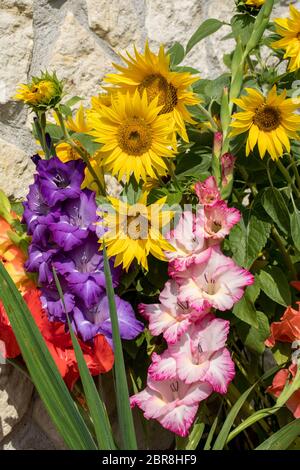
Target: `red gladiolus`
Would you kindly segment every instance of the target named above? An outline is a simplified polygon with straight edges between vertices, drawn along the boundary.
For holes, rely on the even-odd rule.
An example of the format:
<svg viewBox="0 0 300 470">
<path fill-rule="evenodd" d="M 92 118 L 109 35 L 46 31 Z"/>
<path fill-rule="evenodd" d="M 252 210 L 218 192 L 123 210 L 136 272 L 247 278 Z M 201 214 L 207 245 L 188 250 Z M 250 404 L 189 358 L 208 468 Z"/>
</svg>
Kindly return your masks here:
<svg viewBox="0 0 300 470">
<path fill-rule="evenodd" d="M 74 350 L 69 332 L 65 332 L 65 325 L 59 322 L 50 322 L 42 307 L 40 299 L 40 293 L 37 289 L 33 289 L 24 294 L 24 299 L 37 325 L 43 336 L 47 346 L 64 380 L 71 390 L 79 377 L 79 372 Z M 107 372 L 112 368 L 114 360 L 114 355 L 110 346 L 103 335 L 97 335 L 94 339 L 93 345 L 85 343 L 79 339 L 79 343 L 81 347 L 87 365 L 92 375 L 96 375 Z M 3 306 L 0 307 L 0 338 L 5 344 L 7 358 L 16 357 L 20 352 L 13 332 Z"/>
<path fill-rule="evenodd" d="M 4 342 L 3 352 L 2 350 L 2 346 L 0 351 L 2 355 L 6 358 L 13 358 L 17 357 L 21 353 L 10 323 L 5 311 L 2 303 L 0 301 L 0 342 Z"/>
<path fill-rule="evenodd" d="M 298 303 L 298 311 L 289 306 L 282 317 L 280 322 L 273 322 L 271 325 L 271 334 L 269 338 L 265 341 L 266 347 L 273 347 L 276 341 L 292 343 L 296 340 L 300 340 L 300 307 Z"/>
<path fill-rule="evenodd" d="M 296 375 L 297 367 L 294 363 L 287 369 L 283 369 L 278 372 L 274 377 L 272 385 L 268 387 L 267 392 L 272 393 L 275 397 L 279 397 L 283 390 L 287 382 L 291 380 Z M 286 403 L 286 405 L 293 414 L 295 418 L 300 418 L 300 389 L 295 391 Z"/>
</svg>

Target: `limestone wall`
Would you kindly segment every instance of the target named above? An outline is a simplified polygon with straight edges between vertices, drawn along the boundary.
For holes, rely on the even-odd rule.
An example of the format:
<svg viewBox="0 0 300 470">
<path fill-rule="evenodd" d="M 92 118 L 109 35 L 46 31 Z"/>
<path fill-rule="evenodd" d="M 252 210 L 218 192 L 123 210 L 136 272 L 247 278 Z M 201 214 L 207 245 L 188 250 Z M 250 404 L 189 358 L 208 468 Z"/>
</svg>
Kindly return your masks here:
<svg viewBox="0 0 300 470">
<path fill-rule="evenodd" d="M 56 70 L 59 77 L 65 80 L 67 92 L 88 97 L 96 93 L 102 78 L 110 69 L 112 61 L 119 61 L 116 53 L 130 47 L 134 41 L 141 48 L 148 37 L 151 46 L 157 46 L 162 42 L 169 46 L 175 39 L 185 45 L 190 36 L 204 19 L 215 17 L 225 21 L 230 18 L 234 9 L 234 0 L 25 0 L 0 0 L 0 187 L 10 195 L 21 197 L 25 195 L 32 178 L 33 166 L 29 158 L 35 151 L 35 143 L 30 134 L 30 117 L 27 110 L 19 103 L 12 100 L 17 84 L 28 80 L 31 75 L 38 74 L 42 70 Z M 29 381 L 6 364 L 0 372 L 0 448 L 51 448 L 62 446 L 52 428 L 39 400 L 33 393 L 33 388 Z M 222 54 L 231 49 L 230 40 L 219 41 L 230 31 L 227 26 L 195 47 L 186 59 L 186 63 L 199 69 L 203 78 L 217 76 L 225 67 L 222 62 Z M 289 0 L 281 0 L 276 9 L 276 16 L 287 14 Z"/>
</svg>

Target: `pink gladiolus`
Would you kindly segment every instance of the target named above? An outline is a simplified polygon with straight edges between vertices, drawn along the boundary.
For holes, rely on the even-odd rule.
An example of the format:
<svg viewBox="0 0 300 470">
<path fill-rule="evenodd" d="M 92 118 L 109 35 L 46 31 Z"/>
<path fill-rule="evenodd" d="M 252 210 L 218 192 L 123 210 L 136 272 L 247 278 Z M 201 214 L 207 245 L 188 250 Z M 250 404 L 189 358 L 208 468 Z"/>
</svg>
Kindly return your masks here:
<svg viewBox="0 0 300 470">
<path fill-rule="evenodd" d="M 183 381 L 188 384 L 195 383 L 207 382 L 212 386 L 213 390 L 223 394 L 227 392 L 228 385 L 232 380 L 235 374 L 234 365 L 229 352 L 225 346 L 229 330 L 229 322 L 215 317 L 213 314 L 208 314 L 202 319 L 190 326 L 177 343 L 173 345 L 169 345 L 168 349 L 160 356 L 154 353 L 152 356 L 152 364 L 149 369 L 149 375 L 156 380 L 173 380 L 177 376 Z"/>
<path fill-rule="evenodd" d="M 219 131 L 218 131 L 214 133 L 213 150 L 214 155 L 218 157 L 219 158 L 222 149 L 223 137 L 223 133 Z"/>
<path fill-rule="evenodd" d="M 241 299 L 244 291 L 244 287 L 253 283 L 254 279 L 252 274 L 236 265 L 231 258 L 224 256 L 217 247 L 212 247 L 207 250 L 208 254 L 207 258 L 204 262 L 192 264 L 185 272 L 173 272 L 173 276 L 177 281 L 179 285 L 179 294 L 178 298 L 179 302 L 187 302 L 190 307 L 202 312 L 207 305 L 207 302 L 214 308 L 224 311 L 232 308 L 235 303 Z"/>
<path fill-rule="evenodd" d="M 173 230 L 165 237 L 168 241 L 175 249 L 175 251 L 165 253 L 170 262 L 169 271 L 183 271 L 191 264 L 195 262 L 200 262 L 205 260 L 207 256 L 205 253 L 206 245 L 204 235 L 204 217 L 203 208 L 200 208 L 195 216 L 191 211 L 183 212 L 174 230 Z"/>
<path fill-rule="evenodd" d="M 229 153 L 226 153 L 222 155 L 221 160 L 222 182 L 222 186 L 226 186 L 229 182 L 232 177 L 234 168 L 234 164 L 236 159 L 233 155 Z"/>
<path fill-rule="evenodd" d="M 230 231 L 235 224 L 239 222 L 240 218 L 240 213 L 237 209 L 228 207 L 225 201 L 220 200 L 211 206 L 206 206 L 204 209 L 205 222 L 204 223 L 204 230 L 205 238 L 207 238 L 218 243 L 228 235 Z"/>
<path fill-rule="evenodd" d="M 183 437 L 187 435 L 196 415 L 198 408 L 200 402 L 208 397 L 212 392 L 211 386 L 207 383 L 200 383 L 188 385 L 177 378 L 170 381 L 155 381 L 148 376 L 146 388 L 130 398 L 131 407 L 137 406 L 143 410 L 145 419 L 157 419 L 163 427 Z"/>
<path fill-rule="evenodd" d="M 180 303 L 177 299 L 179 293 L 177 283 L 173 280 L 167 282 L 159 297 L 160 303 L 158 304 L 140 304 L 138 308 L 141 315 L 145 317 L 149 322 L 149 329 L 152 335 L 157 336 L 162 334 L 167 342 L 171 344 L 176 342 L 188 328 L 190 324 L 199 319 L 199 312 L 188 307 L 186 303 Z M 209 306 L 207 303 L 207 311 L 209 310 Z"/>
<path fill-rule="evenodd" d="M 214 176 L 210 176 L 203 182 L 197 182 L 195 185 L 195 192 L 198 197 L 201 204 L 208 205 L 212 205 L 216 202 L 221 199 L 221 197 L 219 189 L 216 180 Z"/>
</svg>

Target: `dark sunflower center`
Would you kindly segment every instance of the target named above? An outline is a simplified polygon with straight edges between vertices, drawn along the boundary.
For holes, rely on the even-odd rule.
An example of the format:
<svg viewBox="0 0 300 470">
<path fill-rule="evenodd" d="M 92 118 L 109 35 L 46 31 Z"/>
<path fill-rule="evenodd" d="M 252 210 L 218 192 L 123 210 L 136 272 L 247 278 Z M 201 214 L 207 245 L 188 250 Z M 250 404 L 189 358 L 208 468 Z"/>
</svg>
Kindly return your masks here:
<svg viewBox="0 0 300 470">
<path fill-rule="evenodd" d="M 253 121 L 259 128 L 260 130 L 267 131 L 271 131 L 275 129 L 280 125 L 281 121 L 281 117 L 280 113 L 278 109 L 274 107 L 266 105 L 261 105 L 263 106 L 258 107 L 254 116 Z"/>
<path fill-rule="evenodd" d="M 166 79 L 160 74 L 153 74 L 144 78 L 138 87 L 141 94 L 146 90 L 149 101 L 151 101 L 158 96 L 158 105 L 163 107 L 159 114 L 164 114 L 173 111 L 178 101 L 176 88 L 173 85 L 168 83 Z"/>
<path fill-rule="evenodd" d="M 120 126 L 118 134 L 118 142 L 122 150 L 128 154 L 138 156 L 143 154 L 150 149 L 152 142 L 152 131 L 151 126 L 146 123 L 142 118 L 134 117 L 127 120 L 127 122 Z"/>
</svg>

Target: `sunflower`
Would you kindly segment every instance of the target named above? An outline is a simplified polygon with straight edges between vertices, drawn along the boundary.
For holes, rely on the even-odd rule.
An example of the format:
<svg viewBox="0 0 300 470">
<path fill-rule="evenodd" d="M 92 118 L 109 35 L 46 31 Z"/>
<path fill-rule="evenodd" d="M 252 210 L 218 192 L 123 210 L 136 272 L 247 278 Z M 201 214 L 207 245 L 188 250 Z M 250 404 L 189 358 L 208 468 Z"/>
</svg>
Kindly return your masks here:
<svg viewBox="0 0 300 470">
<path fill-rule="evenodd" d="M 246 0 L 245 3 L 245 5 L 249 5 L 249 6 L 258 8 L 262 6 L 265 2 L 265 0 Z"/>
<path fill-rule="evenodd" d="M 16 99 L 22 101 L 27 104 L 35 105 L 49 101 L 54 94 L 55 90 L 54 84 L 50 81 L 46 80 L 43 80 L 36 84 L 20 84 L 18 88 L 17 92 L 15 96 Z"/>
<path fill-rule="evenodd" d="M 231 136 L 233 136 L 248 132 L 246 148 L 247 157 L 257 143 L 259 152 L 261 159 L 268 152 L 273 160 L 277 160 L 285 151 L 290 153 L 290 138 L 298 139 L 297 129 L 300 130 L 300 116 L 293 112 L 299 107 L 299 103 L 291 99 L 286 99 L 286 90 L 277 96 L 275 84 L 266 97 L 265 97 L 257 90 L 249 88 L 244 89 L 249 94 L 238 99 L 232 100 L 244 111 L 233 114 L 233 118 Z"/>
<path fill-rule="evenodd" d="M 138 183 L 141 179 L 146 182 L 147 176 L 157 179 L 157 173 L 161 174 L 167 170 L 165 159 L 174 156 L 174 124 L 166 114 L 159 114 L 163 106 L 158 106 L 158 97 L 149 103 L 146 92 L 141 96 L 137 90 L 132 95 L 119 93 L 111 95 L 111 106 L 102 106 L 98 112 L 90 113 L 88 122 L 94 130 L 89 133 L 94 136 L 95 141 L 104 144 L 100 151 L 101 163 L 106 170 L 121 180 L 124 175 L 128 183 L 132 173 Z"/>
<path fill-rule="evenodd" d="M 109 107 L 111 106 L 111 93 L 107 93 L 100 93 L 96 96 L 92 96 L 91 99 L 91 111 L 99 111 L 103 105 Z"/>
<path fill-rule="evenodd" d="M 61 99 L 63 88 L 62 83 L 57 78 L 55 73 L 51 74 L 45 72 L 39 77 L 32 77 L 31 82 L 27 84 L 19 84 L 14 99 L 18 100 L 23 102 L 37 111 L 44 111 L 55 106 Z"/>
<path fill-rule="evenodd" d="M 108 198 L 112 206 L 112 210 L 98 214 L 103 216 L 103 222 L 99 222 L 99 225 L 104 225 L 108 230 L 99 241 L 102 247 L 104 242 L 107 249 L 108 257 L 115 257 L 115 267 L 122 264 L 124 268 L 127 272 L 134 259 L 148 271 L 148 265 L 147 258 L 150 252 L 154 257 L 167 262 L 164 252 L 174 248 L 166 241 L 161 232 L 162 228 L 171 221 L 174 215 L 172 211 L 166 210 L 162 210 L 166 201 L 166 197 L 160 199 L 153 204 L 147 206 L 147 197 L 148 193 L 143 193 L 140 199 L 136 204 L 130 205 L 116 198 L 112 197 Z"/>
<path fill-rule="evenodd" d="M 300 13 L 294 6 L 290 5 L 290 12 L 291 18 L 280 18 L 273 20 L 276 24 L 276 33 L 283 37 L 277 41 L 272 43 L 272 47 L 276 49 L 285 49 L 285 53 L 284 58 L 289 58 L 290 60 L 288 68 L 291 72 L 300 69 Z"/>
<path fill-rule="evenodd" d="M 127 68 L 116 64 L 112 64 L 121 73 L 112 74 L 108 74 L 105 81 L 115 85 L 120 88 L 131 92 L 138 89 L 141 95 L 146 90 L 149 100 L 158 97 L 158 104 L 162 106 L 160 114 L 170 114 L 175 121 L 176 129 L 184 140 L 188 142 L 188 137 L 186 131 L 184 122 L 195 123 L 186 107 L 198 104 L 199 100 L 194 93 L 190 90 L 190 86 L 200 78 L 194 77 L 189 72 L 170 72 L 170 56 L 165 53 L 163 45 L 160 47 L 158 55 L 155 55 L 149 48 L 148 42 L 146 42 L 144 55 L 140 53 L 135 49 L 135 57 L 131 56 L 127 51 L 128 58 L 121 55 L 122 60 L 127 64 Z"/>
</svg>

